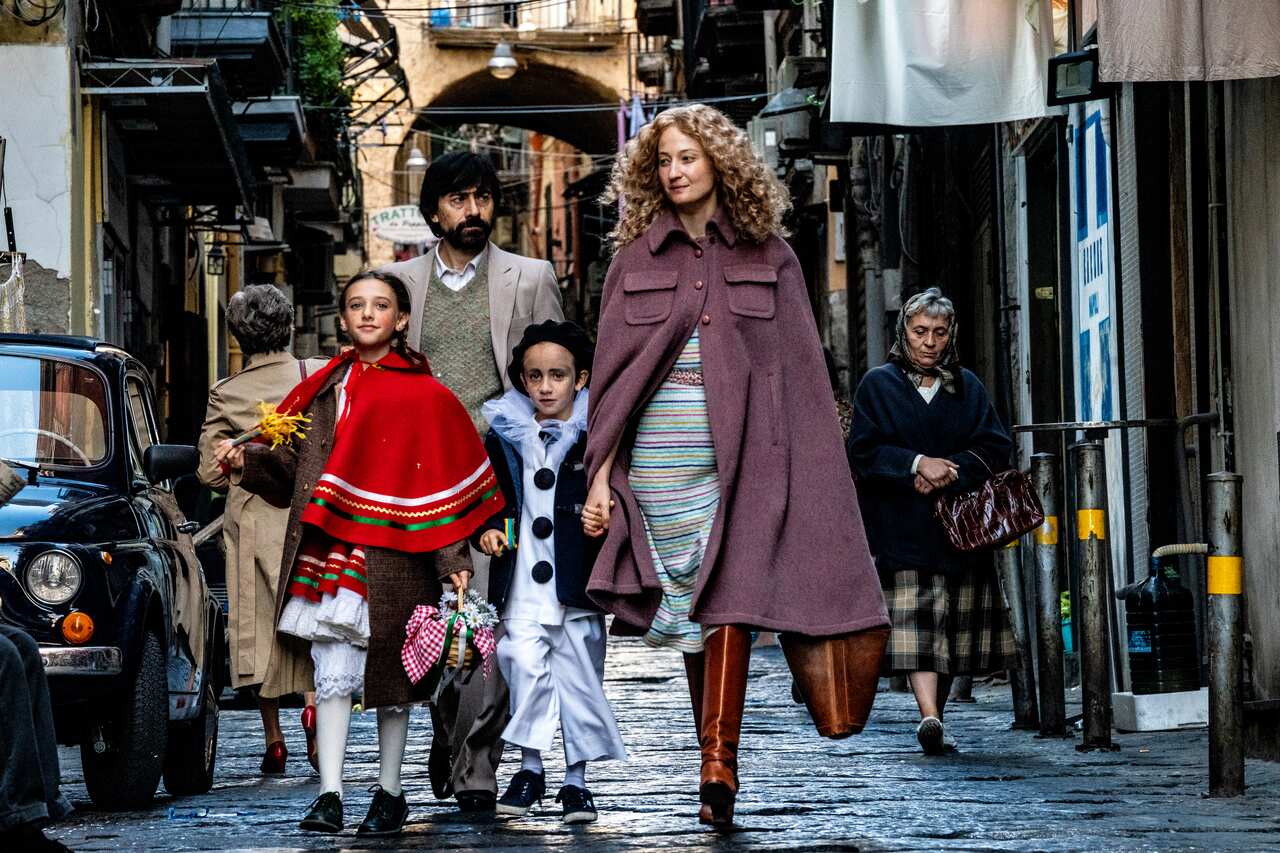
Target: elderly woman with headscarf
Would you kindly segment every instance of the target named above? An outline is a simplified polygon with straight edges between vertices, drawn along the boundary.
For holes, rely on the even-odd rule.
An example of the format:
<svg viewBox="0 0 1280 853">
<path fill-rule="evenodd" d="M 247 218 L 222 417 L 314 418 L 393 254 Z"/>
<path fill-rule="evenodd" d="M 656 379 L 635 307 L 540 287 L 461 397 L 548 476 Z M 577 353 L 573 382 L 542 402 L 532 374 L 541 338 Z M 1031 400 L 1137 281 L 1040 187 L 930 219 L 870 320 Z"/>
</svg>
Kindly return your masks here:
<svg viewBox="0 0 1280 853">
<path fill-rule="evenodd" d="M 326 363 L 322 358 L 311 362 L 297 360 L 288 350 L 293 330 L 294 309 L 281 291 L 270 285 L 251 285 L 231 296 L 226 311 L 228 326 L 246 360 L 243 370 L 211 387 L 206 418 L 199 441 L 201 461 L 197 476 L 206 486 L 227 493 L 223 530 L 229 612 L 230 671 L 233 688 L 257 688 L 266 744 L 261 772 L 271 774 L 284 773 L 287 752 L 279 722 L 278 697 L 291 693 L 308 692 L 301 723 L 307 736 L 308 757 L 315 766 L 315 715 L 310 658 L 306 644 L 290 647 L 288 637 L 277 640 L 275 626 L 276 595 L 289 508 L 279 508 L 229 482 L 229 470 L 215 458 L 218 448 L 260 423 L 259 403 L 278 404 L 299 381 Z"/>
<path fill-rule="evenodd" d="M 885 661 L 886 674 L 906 674 L 920 710 L 917 738 L 925 754 L 940 754 L 955 746 L 943 727 L 944 708 L 954 676 L 1005 668 L 1013 649 L 989 555 L 965 555 L 950 549 L 933 509 L 939 495 L 973 490 L 994 472 L 1007 468 L 1012 443 L 977 376 L 959 365 L 956 347 L 957 325 L 953 304 L 935 287 L 907 299 L 899 314 L 895 341 L 886 363 L 867 372 L 855 393 L 852 429 L 847 445 L 850 463 L 858 482 L 859 504 L 891 617 L 892 629 Z"/>
</svg>

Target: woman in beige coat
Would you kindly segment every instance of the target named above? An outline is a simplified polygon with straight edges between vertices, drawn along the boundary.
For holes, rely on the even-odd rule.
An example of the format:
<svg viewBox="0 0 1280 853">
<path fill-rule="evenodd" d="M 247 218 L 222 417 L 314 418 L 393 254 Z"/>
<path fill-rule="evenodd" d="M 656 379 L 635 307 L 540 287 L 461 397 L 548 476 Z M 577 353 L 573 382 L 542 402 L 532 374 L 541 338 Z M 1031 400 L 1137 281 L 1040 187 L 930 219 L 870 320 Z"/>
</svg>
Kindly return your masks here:
<svg viewBox="0 0 1280 853">
<path fill-rule="evenodd" d="M 289 508 L 279 508 L 229 482 L 229 473 L 214 457 L 219 446 L 258 424 L 260 402 L 276 404 L 308 373 L 323 366 L 326 360 L 302 361 L 294 358 L 288 350 L 293 324 L 293 308 L 277 287 L 253 284 L 233 296 L 227 305 L 227 322 L 247 361 L 241 371 L 213 386 L 199 444 L 201 458 L 199 478 L 206 486 L 227 493 L 223 531 L 227 584 L 232 685 L 237 689 L 257 687 L 266 743 L 262 773 L 283 773 L 287 754 L 279 721 L 278 696 L 301 692 L 308 694 L 302 720 L 307 736 L 308 757 L 315 766 L 315 713 L 310 656 L 304 642 L 292 647 L 287 637 L 276 637 L 275 608 Z"/>
</svg>

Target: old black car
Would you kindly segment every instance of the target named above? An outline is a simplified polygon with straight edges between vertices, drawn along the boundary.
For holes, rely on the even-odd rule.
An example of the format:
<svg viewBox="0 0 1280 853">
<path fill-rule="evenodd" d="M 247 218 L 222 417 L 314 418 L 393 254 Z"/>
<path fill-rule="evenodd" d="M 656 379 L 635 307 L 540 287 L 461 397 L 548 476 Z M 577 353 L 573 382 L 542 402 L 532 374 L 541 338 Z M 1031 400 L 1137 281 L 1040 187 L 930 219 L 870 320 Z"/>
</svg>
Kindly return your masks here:
<svg viewBox="0 0 1280 853">
<path fill-rule="evenodd" d="M 195 525 L 184 518 L 172 494 L 171 481 L 196 469 L 197 453 L 193 447 L 160 444 L 152 387 L 145 366 L 122 350 L 92 339 L 0 334 L 0 458 L 27 477 L 27 485 L 0 510 L 0 620 L 21 627 L 38 641 L 49 677 L 59 741 L 81 745 L 86 786 L 94 803 L 107 807 L 137 806 L 151 800 L 162 775 L 170 794 L 202 793 L 210 788 L 215 764 L 225 637 L 224 616 L 208 589 L 190 539 Z"/>
</svg>

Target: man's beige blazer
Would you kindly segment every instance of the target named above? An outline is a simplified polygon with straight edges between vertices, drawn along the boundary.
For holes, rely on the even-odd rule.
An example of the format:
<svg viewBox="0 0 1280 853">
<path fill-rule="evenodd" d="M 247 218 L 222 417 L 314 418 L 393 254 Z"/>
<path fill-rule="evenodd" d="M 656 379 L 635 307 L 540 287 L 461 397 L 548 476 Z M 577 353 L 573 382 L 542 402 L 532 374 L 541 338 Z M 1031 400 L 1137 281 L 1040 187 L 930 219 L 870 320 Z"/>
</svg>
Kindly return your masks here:
<svg viewBox="0 0 1280 853">
<path fill-rule="evenodd" d="M 491 341 L 497 367 L 505 388 L 511 387 L 507 372 L 511 351 L 520 340 L 528 326 L 550 319 L 564 320 L 559 288 L 553 267 L 548 261 L 521 256 L 505 251 L 490 243 L 488 249 L 488 277 Z M 429 252 L 416 258 L 383 266 L 381 270 L 399 276 L 406 284 L 412 300 L 412 308 L 408 330 L 409 345 L 418 349 L 429 282 L 435 267 L 437 248 L 433 247 Z"/>
</svg>

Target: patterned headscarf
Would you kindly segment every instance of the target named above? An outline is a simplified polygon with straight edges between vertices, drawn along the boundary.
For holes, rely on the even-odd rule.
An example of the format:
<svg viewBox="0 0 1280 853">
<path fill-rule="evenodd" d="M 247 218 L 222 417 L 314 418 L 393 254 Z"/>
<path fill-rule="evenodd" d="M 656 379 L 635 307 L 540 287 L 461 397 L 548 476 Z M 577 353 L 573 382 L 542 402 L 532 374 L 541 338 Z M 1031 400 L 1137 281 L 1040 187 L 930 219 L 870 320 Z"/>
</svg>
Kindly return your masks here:
<svg viewBox="0 0 1280 853">
<path fill-rule="evenodd" d="M 925 376 L 937 377 L 943 384 L 943 388 L 950 393 L 955 393 L 960 366 L 957 352 L 958 322 L 954 308 L 950 300 L 942 295 L 940 289 L 933 287 L 911 297 L 905 301 L 900 310 L 895 329 L 895 340 L 887 359 L 902 369 L 916 387 L 920 387 Z M 907 324 L 913 316 L 935 306 L 948 316 L 950 334 L 946 347 L 933 367 L 922 367 L 911 358 L 907 337 Z"/>
</svg>

